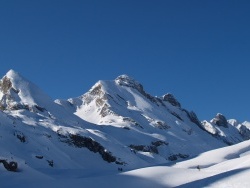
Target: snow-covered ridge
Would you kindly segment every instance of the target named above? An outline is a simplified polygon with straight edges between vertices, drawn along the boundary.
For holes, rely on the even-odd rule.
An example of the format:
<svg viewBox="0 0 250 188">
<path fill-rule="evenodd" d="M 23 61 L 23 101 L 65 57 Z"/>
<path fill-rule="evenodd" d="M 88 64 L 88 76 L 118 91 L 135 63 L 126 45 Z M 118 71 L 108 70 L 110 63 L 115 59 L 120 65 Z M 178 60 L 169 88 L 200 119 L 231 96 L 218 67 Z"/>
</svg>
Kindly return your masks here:
<svg viewBox="0 0 250 188">
<path fill-rule="evenodd" d="M 137 89 L 139 91 L 143 91 L 143 87 L 139 82 L 132 78 L 127 75 L 120 75 L 122 76 L 118 76 L 115 80 L 115 83 L 119 85 L 124 86 L 131 87 Z"/>
<path fill-rule="evenodd" d="M 129 127 L 127 128 L 139 127 L 145 129 L 147 124 L 149 123 L 150 127 L 166 127 L 171 128 L 171 125 L 181 124 L 177 122 L 184 122 L 189 125 L 194 123 L 198 127 L 222 142 L 230 145 L 245 140 L 247 136 L 235 126 L 227 122 L 227 120 L 223 115 L 219 113 L 210 121 L 206 121 L 200 122 L 195 113 L 182 108 L 180 102 L 175 98 L 173 94 L 168 93 L 162 97 L 153 97 L 144 90 L 142 84 L 127 75 L 122 75 L 117 77 L 114 81 L 98 81 L 88 92 L 77 98 L 72 98 L 67 101 L 59 100 L 58 103 L 69 109 L 78 116 L 83 119 L 92 123 L 102 125 L 110 125 L 118 127 Z M 194 130 L 191 127 L 182 129 L 185 130 Z"/>
</svg>

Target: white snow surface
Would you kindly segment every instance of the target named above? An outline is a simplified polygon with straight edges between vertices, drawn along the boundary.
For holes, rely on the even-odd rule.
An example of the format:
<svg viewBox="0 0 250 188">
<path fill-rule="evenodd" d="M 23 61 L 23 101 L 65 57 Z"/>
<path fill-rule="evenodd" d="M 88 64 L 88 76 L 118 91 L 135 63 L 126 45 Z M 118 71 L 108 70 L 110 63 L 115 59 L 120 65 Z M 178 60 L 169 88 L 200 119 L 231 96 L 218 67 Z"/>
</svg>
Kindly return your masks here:
<svg viewBox="0 0 250 188">
<path fill-rule="evenodd" d="M 74 186 L 87 187 L 116 187 L 118 186 L 123 188 L 130 187 L 180 187 L 226 187 L 239 187 L 246 188 L 250 186 L 250 182 L 249 178 L 250 172 L 250 161 L 249 157 L 250 145 L 250 141 L 246 141 L 236 145 L 210 151 L 202 154 L 192 159 L 174 164 L 169 163 L 156 166 L 146 167 L 124 172 L 99 172 L 94 168 L 87 171 L 84 169 L 55 169 L 51 170 L 47 169 L 42 172 L 29 166 L 21 161 L 20 162 L 21 171 L 16 173 L 10 172 L 0 169 L 1 176 L 0 177 L 1 187 L 13 187 L 17 186 L 21 188 L 24 187 L 70 187 Z M 200 169 L 196 168 L 200 164 Z"/>
</svg>

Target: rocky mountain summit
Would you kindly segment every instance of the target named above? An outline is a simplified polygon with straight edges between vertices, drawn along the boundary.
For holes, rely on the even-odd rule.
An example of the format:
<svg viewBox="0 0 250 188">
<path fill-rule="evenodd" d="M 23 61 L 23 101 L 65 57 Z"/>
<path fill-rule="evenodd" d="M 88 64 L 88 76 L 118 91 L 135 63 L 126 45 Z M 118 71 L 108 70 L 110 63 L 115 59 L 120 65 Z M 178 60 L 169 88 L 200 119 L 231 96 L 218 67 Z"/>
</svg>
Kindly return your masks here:
<svg viewBox="0 0 250 188">
<path fill-rule="evenodd" d="M 86 93 L 81 96 L 64 100 L 58 99 L 54 101 L 34 84 L 16 72 L 11 69 L 0 81 L 0 160 L 8 162 L 13 161 L 18 161 L 18 166 L 27 165 L 40 169 L 45 168 L 90 168 L 117 170 L 130 169 L 179 160 L 192 157 L 202 152 L 221 147 L 238 143 L 250 138 L 250 127 L 248 122 L 239 123 L 235 120 L 228 120 L 221 114 L 217 114 L 215 118 L 210 121 L 200 121 L 195 113 L 183 107 L 173 94 L 168 93 L 160 97 L 153 96 L 146 92 L 141 83 L 126 75 L 121 75 L 114 80 L 106 81 L 99 81 Z"/>
</svg>

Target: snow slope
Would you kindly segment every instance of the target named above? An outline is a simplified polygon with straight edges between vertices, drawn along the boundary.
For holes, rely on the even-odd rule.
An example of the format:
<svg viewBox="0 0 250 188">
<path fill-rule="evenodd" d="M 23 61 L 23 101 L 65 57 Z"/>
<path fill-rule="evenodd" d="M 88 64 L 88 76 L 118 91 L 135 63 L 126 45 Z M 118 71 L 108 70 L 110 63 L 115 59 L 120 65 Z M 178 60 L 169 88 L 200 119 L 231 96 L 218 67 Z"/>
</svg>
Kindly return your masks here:
<svg viewBox="0 0 250 188">
<path fill-rule="evenodd" d="M 147 167 L 125 172 L 105 174 L 94 174 L 94 168 L 88 175 L 82 170 L 77 171 L 61 169 L 47 175 L 39 172 L 35 169 L 26 166 L 22 172 L 14 174 L 6 171 L 1 170 L 0 182 L 3 187 L 13 187 L 18 185 L 18 187 L 62 187 L 77 186 L 94 188 L 95 187 L 116 187 L 118 186 L 122 188 L 131 187 L 191 187 L 239 187 L 246 188 L 250 186 L 249 173 L 250 175 L 250 161 L 249 157 L 250 149 L 250 141 L 246 141 L 239 144 L 206 152 L 192 159 L 180 162 L 173 165 L 169 164 L 158 166 Z M 196 168 L 198 164 L 201 166 L 200 170 Z M 16 181 L 8 181 L 10 178 Z"/>
</svg>

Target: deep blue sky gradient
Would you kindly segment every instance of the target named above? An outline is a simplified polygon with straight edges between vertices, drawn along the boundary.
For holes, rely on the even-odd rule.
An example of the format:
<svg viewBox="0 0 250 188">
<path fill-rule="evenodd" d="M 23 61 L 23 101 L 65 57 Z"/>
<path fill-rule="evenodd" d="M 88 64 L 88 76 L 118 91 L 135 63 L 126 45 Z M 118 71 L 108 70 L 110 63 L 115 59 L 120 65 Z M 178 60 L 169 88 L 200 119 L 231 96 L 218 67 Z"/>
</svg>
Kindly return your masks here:
<svg viewBox="0 0 250 188">
<path fill-rule="evenodd" d="M 88 91 L 93 84 L 99 80 L 114 80 L 118 75 L 126 74 L 134 78 L 144 85 L 145 90 L 153 95 L 160 96 L 168 92 L 172 92 L 185 108 L 195 111 L 201 120 L 210 119 L 219 111 L 228 118 L 235 118 L 241 121 L 250 120 L 250 86 L 249 82 L 250 62 L 250 0 L 244 0 L 188 0 L 97 0 L 45 0 L 41 1 L 35 0 L 1 0 L 0 5 L 0 75 L 2 76 L 10 69 L 14 69 L 36 84 L 53 98 L 66 98 L 79 96 Z"/>
</svg>

